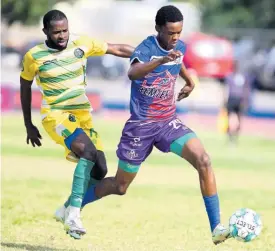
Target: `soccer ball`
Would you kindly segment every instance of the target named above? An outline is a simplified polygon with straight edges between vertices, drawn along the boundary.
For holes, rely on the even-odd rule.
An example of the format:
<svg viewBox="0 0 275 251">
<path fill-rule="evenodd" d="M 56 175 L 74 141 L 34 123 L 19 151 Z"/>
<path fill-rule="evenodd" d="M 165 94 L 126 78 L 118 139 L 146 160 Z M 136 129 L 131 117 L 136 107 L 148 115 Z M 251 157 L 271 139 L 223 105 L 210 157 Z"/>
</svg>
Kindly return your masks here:
<svg viewBox="0 0 275 251">
<path fill-rule="evenodd" d="M 230 232 L 232 236 L 233 237 L 237 240 L 243 242 L 249 242 L 256 238 L 261 233 L 262 227 L 262 223 L 259 215 L 254 211 L 250 209 L 247 208 L 243 208 L 238 210 L 230 217 L 229 224 Z"/>
</svg>

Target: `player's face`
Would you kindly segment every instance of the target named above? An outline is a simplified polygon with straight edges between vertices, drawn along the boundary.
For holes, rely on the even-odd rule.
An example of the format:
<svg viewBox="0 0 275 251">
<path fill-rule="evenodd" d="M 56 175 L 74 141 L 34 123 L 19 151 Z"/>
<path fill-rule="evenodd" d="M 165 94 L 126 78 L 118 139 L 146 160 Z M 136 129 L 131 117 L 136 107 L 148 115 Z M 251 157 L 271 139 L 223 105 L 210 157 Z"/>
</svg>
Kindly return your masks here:
<svg viewBox="0 0 275 251">
<path fill-rule="evenodd" d="M 49 43 L 55 48 L 59 50 L 61 50 L 66 49 L 69 38 L 68 19 L 63 19 L 61 20 L 51 21 L 49 27 L 46 31 L 47 38 Z"/>
<path fill-rule="evenodd" d="M 182 30 L 183 26 L 183 22 L 182 21 L 180 22 L 169 22 L 164 26 L 157 28 L 158 34 L 159 32 L 159 37 L 163 46 L 165 47 L 165 49 L 169 50 L 173 49 L 176 45 L 180 37 Z"/>
</svg>

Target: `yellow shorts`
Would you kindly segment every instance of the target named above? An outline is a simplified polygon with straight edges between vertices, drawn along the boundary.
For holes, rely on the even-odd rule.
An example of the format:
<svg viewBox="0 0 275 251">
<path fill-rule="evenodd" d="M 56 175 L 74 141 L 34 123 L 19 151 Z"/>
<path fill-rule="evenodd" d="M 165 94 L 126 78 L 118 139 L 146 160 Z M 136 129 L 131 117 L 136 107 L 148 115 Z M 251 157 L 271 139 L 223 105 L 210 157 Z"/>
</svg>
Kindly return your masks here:
<svg viewBox="0 0 275 251">
<path fill-rule="evenodd" d="M 46 131 L 53 140 L 58 144 L 64 146 L 65 150 L 65 156 L 68 161 L 78 162 L 79 158 L 69 149 L 67 147 L 64 141 L 66 138 L 74 132 L 76 128 L 81 128 L 89 137 L 95 146 L 97 150 L 103 151 L 103 148 L 101 140 L 97 132 L 93 129 L 92 118 L 90 111 L 81 110 L 69 111 L 63 111 L 57 110 L 55 111 L 51 111 L 44 115 L 46 116 L 42 121 L 43 126 Z"/>
</svg>

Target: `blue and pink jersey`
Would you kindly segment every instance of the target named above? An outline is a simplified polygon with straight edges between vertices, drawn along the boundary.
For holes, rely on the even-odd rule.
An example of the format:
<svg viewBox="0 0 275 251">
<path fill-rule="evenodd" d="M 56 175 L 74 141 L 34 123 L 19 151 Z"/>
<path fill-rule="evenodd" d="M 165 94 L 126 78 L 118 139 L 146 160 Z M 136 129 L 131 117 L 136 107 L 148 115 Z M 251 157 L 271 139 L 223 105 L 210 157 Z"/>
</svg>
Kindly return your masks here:
<svg viewBox="0 0 275 251">
<path fill-rule="evenodd" d="M 131 95 L 130 104 L 131 120 L 151 120 L 166 119 L 174 116 L 176 111 L 175 98 L 175 83 L 181 68 L 183 58 L 178 58 L 177 60 L 162 65 L 158 67 L 152 72 L 143 78 L 141 79 L 132 81 L 131 86 Z M 168 55 L 169 51 L 163 49 L 159 44 L 155 36 L 149 36 L 136 48 L 131 58 L 131 63 L 137 59 L 140 63 L 145 63 L 164 56 Z M 183 55 L 186 50 L 186 45 L 181 41 L 179 41 L 174 49 L 180 51 Z"/>
<path fill-rule="evenodd" d="M 181 69 L 183 57 L 158 67 L 142 79 L 132 81 L 131 86 L 131 92 L 130 107 L 131 117 L 125 124 L 117 151 L 117 155 L 120 161 L 118 167 L 127 172 L 137 172 L 141 163 L 149 156 L 152 151 L 154 146 L 163 152 L 173 152 L 181 157 L 183 145 L 190 139 L 196 137 L 195 133 L 191 129 L 184 125 L 180 119 L 176 117 L 175 92 L 175 83 Z M 141 63 L 145 63 L 160 57 L 166 56 L 169 52 L 160 47 L 155 36 L 148 36 L 136 49 L 131 58 L 131 62 L 137 60 Z M 184 55 L 186 48 L 183 42 L 179 41 L 174 49 L 180 51 Z"/>
</svg>

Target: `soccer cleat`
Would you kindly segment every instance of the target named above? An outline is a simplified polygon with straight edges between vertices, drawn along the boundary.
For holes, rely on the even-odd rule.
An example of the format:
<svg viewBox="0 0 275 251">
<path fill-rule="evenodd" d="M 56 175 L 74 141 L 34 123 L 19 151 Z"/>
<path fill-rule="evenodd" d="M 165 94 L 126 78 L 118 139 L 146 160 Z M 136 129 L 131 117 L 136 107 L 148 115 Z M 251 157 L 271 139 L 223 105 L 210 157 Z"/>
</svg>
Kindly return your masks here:
<svg viewBox="0 0 275 251">
<path fill-rule="evenodd" d="M 56 220 L 57 221 L 63 223 L 64 223 L 65 219 L 65 214 L 66 208 L 63 204 L 61 207 L 57 209 L 54 215 L 54 217 Z"/>
<path fill-rule="evenodd" d="M 70 206 L 66 209 L 65 214 L 65 218 L 64 227 L 67 233 L 68 234 L 75 239 L 80 239 L 82 235 L 86 234 L 86 231 L 82 224 L 80 216 L 80 210 L 81 209 Z"/>
<path fill-rule="evenodd" d="M 222 225 L 220 224 L 219 223 L 213 231 L 212 234 L 212 239 L 215 245 L 219 244 L 223 242 L 227 239 L 231 237 L 229 228 L 226 228 Z"/>
</svg>

